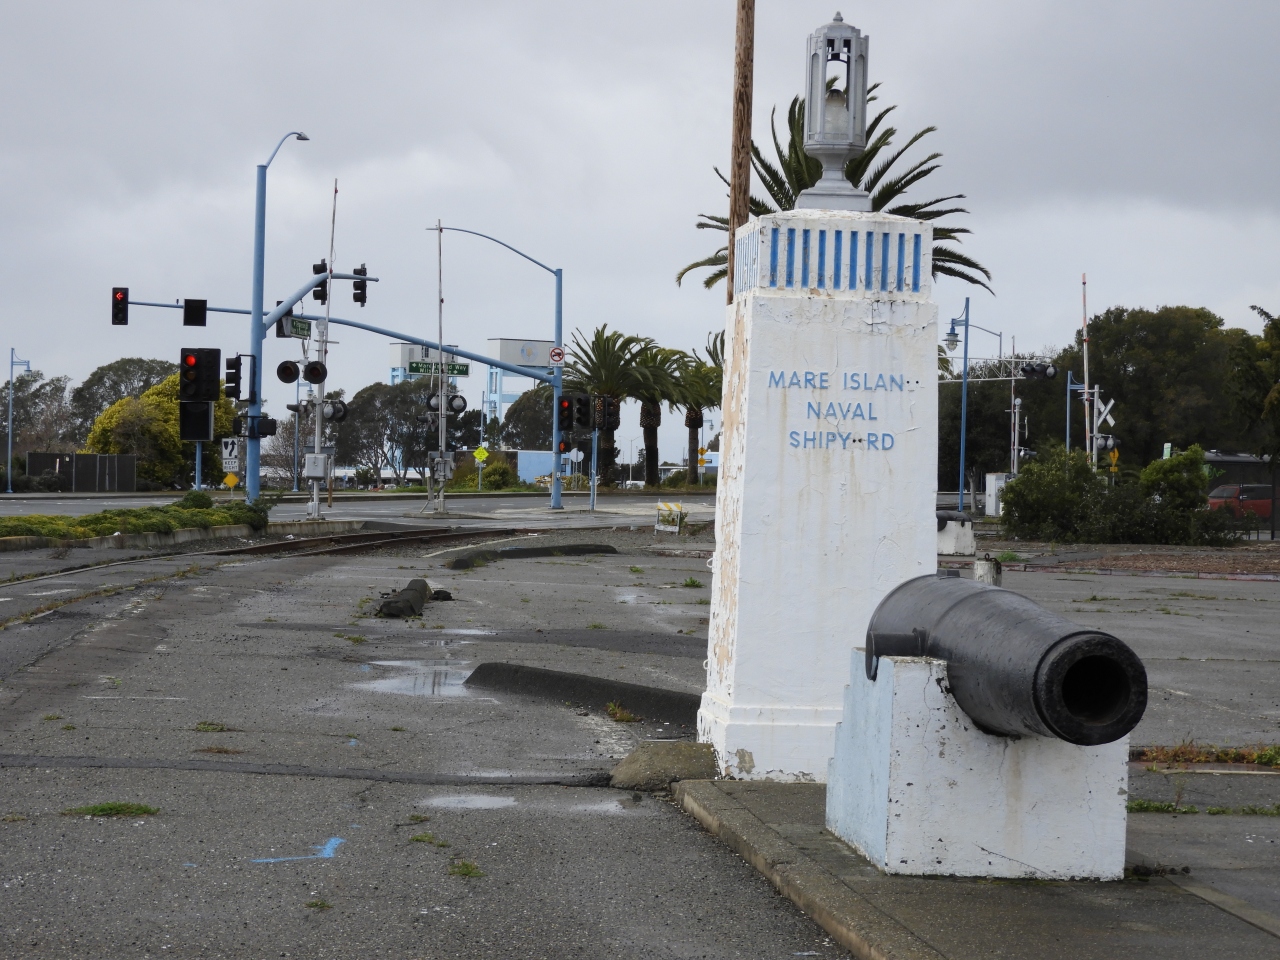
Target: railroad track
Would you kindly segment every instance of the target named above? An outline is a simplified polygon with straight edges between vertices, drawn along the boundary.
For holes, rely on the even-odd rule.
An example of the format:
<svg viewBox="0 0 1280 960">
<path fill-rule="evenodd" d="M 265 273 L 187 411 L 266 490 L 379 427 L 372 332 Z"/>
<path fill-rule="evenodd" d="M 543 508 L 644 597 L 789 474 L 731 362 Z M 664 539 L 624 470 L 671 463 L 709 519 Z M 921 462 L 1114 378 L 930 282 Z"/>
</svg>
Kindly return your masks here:
<svg viewBox="0 0 1280 960">
<path fill-rule="evenodd" d="M 117 567 L 140 565 L 175 557 L 226 557 L 242 555 L 270 557 L 277 554 L 281 558 L 351 553 L 408 543 L 432 543 L 443 544 L 466 541 L 478 537 L 504 536 L 537 531 L 501 526 L 470 528 L 464 532 L 431 528 L 402 531 L 379 531 L 270 541 L 216 550 L 159 553 L 125 560 L 111 560 L 58 569 L 47 573 L 9 581 L 0 582 L 0 596 L 7 589 L 19 588 L 45 580 L 65 577 Z"/>
</svg>

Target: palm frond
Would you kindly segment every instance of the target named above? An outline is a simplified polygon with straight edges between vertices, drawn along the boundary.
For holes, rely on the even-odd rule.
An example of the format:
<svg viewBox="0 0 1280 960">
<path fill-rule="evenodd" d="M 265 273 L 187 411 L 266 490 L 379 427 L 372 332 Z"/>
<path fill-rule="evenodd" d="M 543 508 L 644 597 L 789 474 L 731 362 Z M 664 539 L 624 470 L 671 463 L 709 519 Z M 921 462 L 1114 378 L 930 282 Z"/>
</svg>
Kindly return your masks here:
<svg viewBox="0 0 1280 960">
<path fill-rule="evenodd" d="M 723 247 L 711 256 L 690 264 L 681 269 L 676 276 L 677 286 L 682 285 L 682 281 L 685 275 L 696 269 L 712 267 L 722 268 L 713 275 L 718 279 L 727 274 L 727 247 Z M 716 282 L 710 279 L 704 282 L 704 286 L 709 288 Z"/>
</svg>

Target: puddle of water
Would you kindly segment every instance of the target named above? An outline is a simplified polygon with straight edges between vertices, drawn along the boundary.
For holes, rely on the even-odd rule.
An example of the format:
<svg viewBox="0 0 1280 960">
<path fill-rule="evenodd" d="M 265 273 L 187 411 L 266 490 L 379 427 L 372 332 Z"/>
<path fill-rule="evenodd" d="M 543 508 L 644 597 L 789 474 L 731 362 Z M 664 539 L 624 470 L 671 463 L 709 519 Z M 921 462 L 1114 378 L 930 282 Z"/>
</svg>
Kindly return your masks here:
<svg viewBox="0 0 1280 960">
<path fill-rule="evenodd" d="M 461 795 L 436 797 L 424 801 L 427 805 L 451 809 L 499 809 L 515 806 L 517 801 L 511 797 L 476 794 L 465 794 Z"/>
<path fill-rule="evenodd" d="M 446 697 L 462 697 L 470 695 L 463 682 L 470 673 L 468 661 L 424 661 L 406 660 L 402 661 L 375 661 L 373 665 L 395 669 L 397 673 L 389 677 L 352 684 L 354 688 L 368 691 L 437 698 Z"/>
</svg>

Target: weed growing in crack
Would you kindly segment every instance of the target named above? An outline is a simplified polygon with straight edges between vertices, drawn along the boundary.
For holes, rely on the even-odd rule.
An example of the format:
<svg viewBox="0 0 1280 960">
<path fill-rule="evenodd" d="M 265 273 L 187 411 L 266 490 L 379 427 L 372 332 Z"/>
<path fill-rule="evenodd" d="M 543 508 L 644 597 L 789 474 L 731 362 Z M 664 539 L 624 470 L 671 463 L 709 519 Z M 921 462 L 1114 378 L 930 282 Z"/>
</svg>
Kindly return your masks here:
<svg viewBox="0 0 1280 960">
<path fill-rule="evenodd" d="M 448 842 L 441 839 L 429 832 L 425 832 L 410 837 L 410 842 L 426 843 L 441 848 L 446 848 L 450 846 Z"/>
<path fill-rule="evenodd" d="M 616 702 L 611 702 L 606 705 L 606 711 L 609 717 L 615 721 L 621 723 L 632 723 L 637 722 L 640 718 Z"/>
<path fill-rule="evenodd" d="M 485 875 L 474 862 L 466 860 L 455 860 L 450 865 L 448 872 L 450 876 L 469 878 L 483 877 Z"/>
<path fill-rule="evenodd" d="M 159 809 L 145 804 L 129 802 L 106 802 L 68 809 L 61 812 L 63 816 L 109 817 L 125 817 L 129 818 L 159 814 Z"/>
</svg>

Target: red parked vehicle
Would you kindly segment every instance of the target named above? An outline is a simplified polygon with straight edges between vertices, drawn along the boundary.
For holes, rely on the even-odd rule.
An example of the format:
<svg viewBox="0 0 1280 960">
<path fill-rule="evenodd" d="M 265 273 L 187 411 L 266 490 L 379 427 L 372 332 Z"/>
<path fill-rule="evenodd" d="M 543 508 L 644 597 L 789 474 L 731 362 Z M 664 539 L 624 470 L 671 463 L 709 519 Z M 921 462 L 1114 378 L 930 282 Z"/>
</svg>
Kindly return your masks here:
<svg viewBox="0 0 1280 960">
<path fill-rule="evenodd" d="M 1272 512 L 1272 489 L 1270 485 L 1260 484 L 1221 485 L 1208 493 L 1208 505 L 1210 509 L 1225 509 L 1238 519 L 1246 513 L 1251 513 L 1261 519 L 1270 519 Z"/>
</svg>

